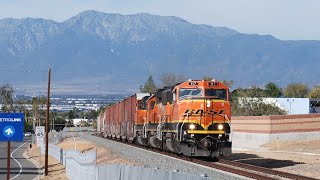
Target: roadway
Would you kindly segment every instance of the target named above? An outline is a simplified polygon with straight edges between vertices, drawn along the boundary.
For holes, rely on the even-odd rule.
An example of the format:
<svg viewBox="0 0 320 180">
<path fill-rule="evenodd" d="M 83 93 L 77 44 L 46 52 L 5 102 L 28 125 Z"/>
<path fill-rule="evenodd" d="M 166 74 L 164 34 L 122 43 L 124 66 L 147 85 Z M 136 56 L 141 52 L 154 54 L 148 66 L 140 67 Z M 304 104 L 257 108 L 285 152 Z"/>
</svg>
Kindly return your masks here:
<svg viewBox="0 0 320 180">
<path fill-rule="evenodd" d="M 26 137 L 23 142 L 11 142 L 11 163 L 10 178 L 16 180 L 30 180 L 34 179 L 38 174 L 39 176 L 39 170 L 32 162 L 27 159 L 26 160 L 23 156 L 23 152 L 29 147 L 31 141 L 31 137 Z M 5 180 L 7 176 L 7 142 L 0 142 L 0 180 Z"/>
</svg>

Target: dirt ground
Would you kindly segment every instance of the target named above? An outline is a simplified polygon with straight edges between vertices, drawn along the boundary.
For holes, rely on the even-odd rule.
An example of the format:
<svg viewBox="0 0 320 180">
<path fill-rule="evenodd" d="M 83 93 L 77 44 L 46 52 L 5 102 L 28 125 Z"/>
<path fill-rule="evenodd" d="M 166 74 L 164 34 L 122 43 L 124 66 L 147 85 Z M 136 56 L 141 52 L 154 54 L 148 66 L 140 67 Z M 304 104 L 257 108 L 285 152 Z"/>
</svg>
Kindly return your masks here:
<svg viewBox="0 0 320 180">
<path fill-rule="evenodd" d="M 48 176 L 43 176 L 39 179 L 52 180 L 68 180 L 68 178 L 66 176 L 65 167 L 58 162 L 57 160 L 50 156 L 48 158 Z M 27 155 L 34 160 L 38 162 L 41 166 L 44 171 L 45 161 L 45 157 L 46 156 L 42 155 L 40 160 L 40 148 L 36 147 L 35 143 L 30 150 L 29 148 L 27 151 Z"/>
<path fill-rule="evenodd" d="M 311 141 L 297 141 L 275 142 L 264 145 L 268 150 L 266 151 L 234 151 L 232 155 L 227 159 L 232 159 L 237 161 L 251 164 L 269 168 L 290 173 L 316 178 L 320 178 L 320 140 L 315 140 Z"/>
<path fill-rule="evenodd" d="M 316 178 L 320 178 L 320 140 L 316 141 L 305 141 L 275 142 L 264 145 L 269 150 L 259 151 L 234 151 L 232 155 L 226 158 L 232 160 L 274 169 L 295 174 Z M 124 159 L 116 154 L 89 141 L 78 138 L 68 138 L 57 145 L 63 149 L 75 149 L 81 152 L 96 149 L 97 153 L 97 164 L 101 165 L 104 164 L 115 164 L 140 165 L 140 164 Z M 60 164 L 53 158 L 49 156 L 49 176 L 41 179 L 56 180 L 63 180 L 68 179 L 65 174 L 64 166 Z M 39 162 L 39 148 L 32 147 L 34 148 L 28 150 L 28 156 Z M 44 156 L 41 157 L 41 165 L 44 166 Z"/>
</svg>

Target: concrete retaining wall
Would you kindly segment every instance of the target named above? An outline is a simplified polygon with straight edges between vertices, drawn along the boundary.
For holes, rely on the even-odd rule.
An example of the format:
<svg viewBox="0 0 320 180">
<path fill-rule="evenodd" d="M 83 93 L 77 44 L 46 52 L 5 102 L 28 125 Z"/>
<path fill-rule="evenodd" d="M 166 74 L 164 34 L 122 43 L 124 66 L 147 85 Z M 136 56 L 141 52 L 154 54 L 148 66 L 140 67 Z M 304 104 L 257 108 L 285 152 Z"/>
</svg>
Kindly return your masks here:
<svg viewBox="0 0 320 180">
<path fill-rule="evenodd" d="M 235 150 L 263 150 L 267 149 L 262 145 L 273 142 L 287 141 L 302 140 L 319 140 L 320 138 L 320 132 L 311 132 L 291 133 L 267 134 L 251 133 L 238 132 L 234 132 L 232 138 L 232 149 Z"/>
<path fill-rule="evenodd" d="M 244 116 L 232 117 L 232 142 L 233 150 L 237 150 L 241 149 L 250 150 L 265 149 L 261 146 L 267 143 L 279 141 L 302 140 L 313 140 L 320 139 L 320 114 L 307 114 L 303 115 L 296 115 L 274 116 Z"/>
</svg>

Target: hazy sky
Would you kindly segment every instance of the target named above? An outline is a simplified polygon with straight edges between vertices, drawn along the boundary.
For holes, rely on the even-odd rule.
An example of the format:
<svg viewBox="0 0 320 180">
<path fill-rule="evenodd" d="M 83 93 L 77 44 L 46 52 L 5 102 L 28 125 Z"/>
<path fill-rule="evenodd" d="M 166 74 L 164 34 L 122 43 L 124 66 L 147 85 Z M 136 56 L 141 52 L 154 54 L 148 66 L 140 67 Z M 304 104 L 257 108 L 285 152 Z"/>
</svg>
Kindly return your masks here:
<svg viewBox="0 0 320 180">
<path fill-rule="evenodd" d="M 280 39 L 287 40 L 320 40 L 320 0 L 0 0 L 0 19 L 8 17 L 18 18 L 35 17 L 54 20 L 61 22 L 86 10 L 94 10 L 109 13 L 132 14 L 142 12 L 166 16 L 177 16 L 196 24 L 206 24 L 214 26 L 223 26 L 245 33 L 270 34 Z"/>
</svg>

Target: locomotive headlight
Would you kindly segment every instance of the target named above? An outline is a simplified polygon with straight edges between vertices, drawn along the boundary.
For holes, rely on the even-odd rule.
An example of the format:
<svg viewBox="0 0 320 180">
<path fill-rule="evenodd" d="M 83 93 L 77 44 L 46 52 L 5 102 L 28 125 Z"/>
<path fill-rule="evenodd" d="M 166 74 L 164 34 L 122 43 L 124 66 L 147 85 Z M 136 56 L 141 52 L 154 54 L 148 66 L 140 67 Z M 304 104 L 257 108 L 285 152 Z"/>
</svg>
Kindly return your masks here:
<svg viewBox="0 0 320 180">
<path fill-rule="evenodd" d="M 206 106 L 209 108 L 211 105 L 211 101 L 209 100 L 207 100 L 207 102 Z"/>
<path fill-rule="evenodd" d="M 223 129 L 223 125 L 221 124 L 218 125 L 218 130 L 222 130 Z"/>
<path fill-rule="evenodd" d="M 195 130 L 195 124 L 190 124 L 189 127 L 189 129 L 193 130 L 194 128 Z"/>
</svg>

